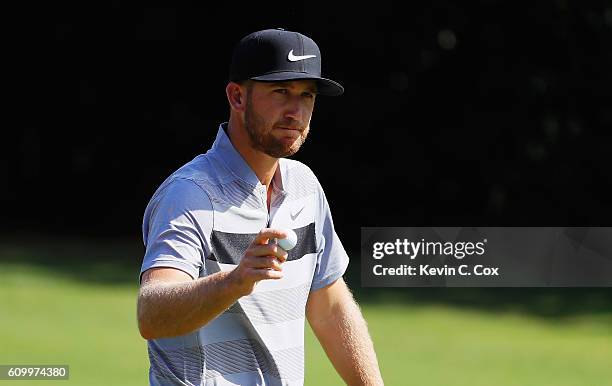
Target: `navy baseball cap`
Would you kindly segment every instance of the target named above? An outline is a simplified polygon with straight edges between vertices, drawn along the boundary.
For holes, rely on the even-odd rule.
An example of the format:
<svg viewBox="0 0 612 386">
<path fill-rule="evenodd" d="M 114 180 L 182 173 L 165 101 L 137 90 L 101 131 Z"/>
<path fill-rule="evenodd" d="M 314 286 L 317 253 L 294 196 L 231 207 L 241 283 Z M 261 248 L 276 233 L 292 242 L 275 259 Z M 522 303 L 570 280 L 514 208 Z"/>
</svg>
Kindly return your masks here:
<svg viewBox="0 0 612 386">
<path fill-rule="evenodd" d="M 343 86 L 332 80 L 321 77 L 321 56 L 319 48 L 312 39 L 300 33 L 284 30 L 279 28 L 258 31 L 245 36 L 234 49 L 230 70 L 229 80 L 235 82 L 250 79 L 258 81 L 268 81 L 315 80 L 317 84 L 317 93 L 322 95 L 335 96 L 341 95 L 344 91 Z"/>
</svg>

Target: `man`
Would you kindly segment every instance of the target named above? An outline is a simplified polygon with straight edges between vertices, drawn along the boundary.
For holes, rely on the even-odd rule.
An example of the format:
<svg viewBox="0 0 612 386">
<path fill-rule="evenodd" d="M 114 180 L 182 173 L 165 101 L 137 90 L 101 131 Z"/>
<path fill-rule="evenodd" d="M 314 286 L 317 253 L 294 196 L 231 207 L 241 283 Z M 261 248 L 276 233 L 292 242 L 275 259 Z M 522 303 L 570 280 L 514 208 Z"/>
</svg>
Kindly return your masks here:
<svg viewBox="0 0 612 386">
<path fill-rule="evenodd" d="M 141 288 L 138 301 L 138 321 L 141 334 L 148 342 L 150 369 L 149 379 L 152 385 L 301 385 L 304 381 L 304 317 L 308 321 L 340 376 L 350 385 L 381 385 L 382 381 L 374 349 L 361 313 L 342 278 L 348 264 L 348 257 L 335 231 L 329 207 L 322 188 L 311 170 L 301 163 L 284 158 L 296 153 L 307 137 L 316 95 L 341 95 L 344 89 L 338 83 L 321 77 L 319 49 L 313 40 L 299 33 L 278 29 L 258 31 L 243 38 L 234 51 L 226 93 L 230 108 L 230 121 L 221 125 L 212 148 L 177 170 L 156 191 L 145 211 L 143 233 L 146 250 L 141 272 Z M 274 241 L 287 237 L 286 229 L 293 229 L 299 238 L 296 246 L 287 253 Z"/>
</svg>

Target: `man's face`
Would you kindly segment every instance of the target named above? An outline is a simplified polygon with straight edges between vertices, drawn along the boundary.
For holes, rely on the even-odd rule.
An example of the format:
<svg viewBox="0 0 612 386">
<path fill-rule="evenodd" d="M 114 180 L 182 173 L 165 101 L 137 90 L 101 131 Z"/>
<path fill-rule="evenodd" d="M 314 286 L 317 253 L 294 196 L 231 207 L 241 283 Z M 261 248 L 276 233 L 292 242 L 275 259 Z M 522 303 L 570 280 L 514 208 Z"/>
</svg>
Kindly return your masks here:
<svg viewBox="0 0 612 386">
<path fill-rule="evenodd" d="M 245 127 L 253 147 L 275 158 L 287 157 L 296 153 L 305 141 L 309 131 L 309 125 L 313 110 L 316 93 L 316 81 L 300 80 L 298 81 L 276 82 L 257 82 L 253 81 L 247 89 L 247 98 L 245 116 Z"/>
</svg>

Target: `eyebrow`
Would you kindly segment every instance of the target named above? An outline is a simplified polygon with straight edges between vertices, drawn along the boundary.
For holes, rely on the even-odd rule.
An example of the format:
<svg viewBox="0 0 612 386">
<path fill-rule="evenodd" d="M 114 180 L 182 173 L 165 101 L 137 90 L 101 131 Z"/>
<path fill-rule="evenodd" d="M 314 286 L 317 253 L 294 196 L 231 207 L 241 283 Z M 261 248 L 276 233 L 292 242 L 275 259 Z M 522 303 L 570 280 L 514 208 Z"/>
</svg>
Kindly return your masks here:
<svg viewBox="0 0 612 386">
<path fill-rule="evenodd" d="M 292 88 L 290 83 L 288 82 L 271 82 L 269 87 L 273 88 L 274 87 L 279 87 Z M 308 91 L 312 93 L 316 93 L 317 91 L 316 85 L 314 86 L 308 86 L 306 89 L 306 91 Z"/>
</svg>

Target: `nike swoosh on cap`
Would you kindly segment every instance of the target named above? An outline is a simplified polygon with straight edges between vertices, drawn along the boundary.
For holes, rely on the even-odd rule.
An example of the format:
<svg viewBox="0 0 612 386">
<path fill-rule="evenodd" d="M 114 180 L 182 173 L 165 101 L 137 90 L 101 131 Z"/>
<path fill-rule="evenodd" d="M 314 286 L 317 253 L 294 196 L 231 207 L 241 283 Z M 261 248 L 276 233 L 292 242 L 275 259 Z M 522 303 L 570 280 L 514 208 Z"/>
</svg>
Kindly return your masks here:
<svg viewBox="0 0 612 386">
<path fill-rule="evenodd" d="M 316 57 L 316 55 L 310 55 L 296 56 L 293 54 L 293 50 L 291 50 L 288 55 L 288 60 L 293 62 L 302 60 L 310 58 Z"/>
</svg>

